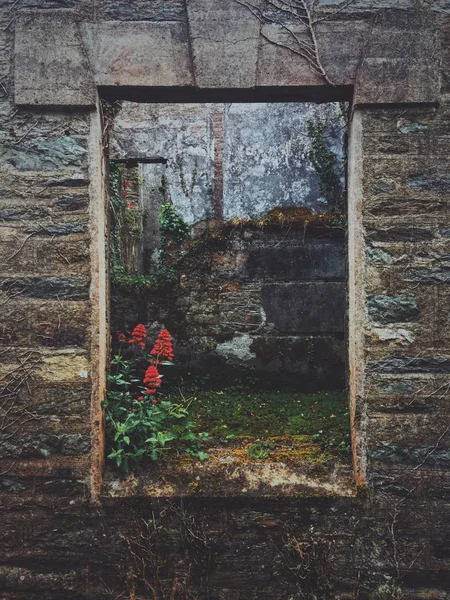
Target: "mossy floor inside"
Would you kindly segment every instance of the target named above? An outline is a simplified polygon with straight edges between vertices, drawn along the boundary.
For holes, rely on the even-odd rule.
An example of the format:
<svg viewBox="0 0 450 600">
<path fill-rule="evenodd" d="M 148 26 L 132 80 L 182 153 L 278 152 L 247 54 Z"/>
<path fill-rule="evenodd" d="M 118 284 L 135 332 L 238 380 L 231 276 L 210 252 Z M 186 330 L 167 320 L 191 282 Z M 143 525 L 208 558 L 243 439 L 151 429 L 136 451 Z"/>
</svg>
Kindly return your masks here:
<svg viewBox="0 0 450 600">
<path fill-rule="evenodd" d="M 348 396 L 347 391 L 328 391 L 317 393 L 302 393 L 294 391 L 256 390 L 236 386 L 218 390 L 204 389 L 197 387 L 172 389 L 170 396 L 173 401 L 181 401 L 187 407 L 199 430 L 208 432 L 211 438 L 211 444 L 232 447 L 246 441 L 250 458 L 269 458 L 280 443 L 285 447 L 289 438 L 293 443 L 293 447 L 310 447 L 312 454 L 324 454 L 343 462 L 349 462 L 350 452 L 350 434 Z"/>
</svg>

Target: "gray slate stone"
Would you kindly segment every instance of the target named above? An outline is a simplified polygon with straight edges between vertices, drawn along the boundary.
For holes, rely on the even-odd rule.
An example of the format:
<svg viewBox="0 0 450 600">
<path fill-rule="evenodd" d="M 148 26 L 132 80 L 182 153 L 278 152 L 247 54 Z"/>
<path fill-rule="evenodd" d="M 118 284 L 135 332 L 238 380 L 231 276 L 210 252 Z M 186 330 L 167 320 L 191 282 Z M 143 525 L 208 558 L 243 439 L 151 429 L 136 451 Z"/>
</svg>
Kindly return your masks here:
<svg viewBox="0 0 450 600">
<path fill-rule="evenodd" d="M 369 314 L 372 319 L 381 323 L 403 322 L 412 320 L 418 317 L 420 311 L 414 298 L 406 296 L 371 296 L 368 300 L 368 304 Z"/>
<path fill-rule="evenodd" d="M 450 373 L 450 358 L 442 355 L 425 357 L 420 357 L 400 356 L 394 355 L 385 359 L 377 361 L 369 361 L 368 365 L 369 369 L 375 372 L 384 373 Z"/>
<path fill-rule="evenodd" d="M 14 77 L 15 101 L 17 105 L 95 106 L 96 92 L 75 19 L 75 12 L 71 10 L 23 10 L 18 13 L 15 29 L 15 72 Z"/>
<path fill-rule="evenodd" d="M 9 293 L 19 293 L 25 297 L 40 298 L 60 298 L 76 300 L 87 299 L 89 295 L 89 283 L 85 278 L 74 276 L 68 276 L 66 277 L 56 277 L 9 279 L 4 279 L 0 285 L 0 290 Z"/>
<path fill-rule="evenodd" d="M 19 146 L 13 146 L 4 152 L 4 159 L 18 169 L 24 171 L 50 171 L 70 167 L 78 170 L 87 166 L 87 151 L 82 142 L 71 136 L 59 136 L 54 138 L 44 139 L 39 138 L 32 141 L 26 149 L 23 149 Z"/>
<path fill-rule="evenodd" d="M 90 438 L 88 435 L 78 434 L 64 434 L 60 436 L 61 448 L 61 453 L 64 455 L 74 455 L 83 454 L 87 452 L 90 448 Z"/>
<path fill-rule="evenodd" d="M 437 173 L 432 175 L 414 175 L 408 178 L 408 186 L 413 189 L 416 190 L 430 191 L 435 193 L 450 194 L 450 175 L 447 173 Z"/>
<path fill-rule="evenodd" d="M 344 319 L 346 303 L 345 284 L 340 282 L 309 282 L 307 283 L 277 283 L 264 285 L 262 292 L 263 307 L 268 323 L 273 323 L 279 332 L 286 333 L 344 333 Z M 330 298 L 334 299 L 333 305 L 330 302 Z"/>
<path fill-rule="evenodd" d="M 287 281 L 298 280 L 337 279 L 345 277 L 346 248 L 343 242 L 321 242 L 313 241 L 301 246 L 276 247 L 266 246 L 250 250 L 245 267 L 246 277 L 253 279 L 265 278 L 278 281 L 283 280 Z"/>
<path fill-rule="evenodd" d="M 407 269 L 405 276 L 405 281 L 412 282 L 418 282 L 426 284 L 450 284 L 450 269 L 448 268 L 433 269 L 423 268 L 419 268 L 415 269 Z"/>
<path fill-rule="evenodd" d="M 57 223 L 59 224 L 54 224 L 43 226 L 38 225 L 27 228 L 26 231 L 28 233 L 38 233 L 42 235 L 52 235 L 50 236 L 59 235 L 66 235 L 82 233 L 86 233 L 88 230 L 87 224 L 83 223 Z"/>
<path fill-rule="evenodd" d="M 446 448 L 435 448 L 434 446 L 413 448 L 415 447 L 394 445 L 390 446 L 383 445 L 376 448 L 368 453 L 371 459 L 391 463 L 398 463 L 418 465 L 436 466 L 448 468 L 450 465 L 450 450 Z"/>
</svg>

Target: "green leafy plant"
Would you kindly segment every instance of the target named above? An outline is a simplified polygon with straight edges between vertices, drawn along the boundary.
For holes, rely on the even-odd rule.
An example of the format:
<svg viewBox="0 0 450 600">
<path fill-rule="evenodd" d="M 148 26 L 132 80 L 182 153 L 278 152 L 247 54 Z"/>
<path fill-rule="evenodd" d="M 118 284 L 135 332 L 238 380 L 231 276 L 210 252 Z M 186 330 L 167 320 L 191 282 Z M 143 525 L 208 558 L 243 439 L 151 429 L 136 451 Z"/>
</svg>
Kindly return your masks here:
<svg viewBox="0 0 450 600">
<path fill-rule="evenodd" d="M 319 179 L 320 192 L 327 202 L 330 208 L 336 211 L 343 210 L 345 206 L 345 200 L 344 187 L 342 182 L 343 170 L 339 163 L 337 156 L 328 146 L 326 140 L 326 125 L 324 121 L 319 120 L 315 124 L 312 120 L 307 122 L 308 133 L 311 143 L 311 149 L 308 156 L 318 175 Z"/>
<path fill-rule="evenodd" d="M 110 162 L 109 195 L 110 221 L 110 257 L 112 269 L 122 268 L 131 271 L 136 265 L 137 247 L 142 236 L 142 229 L 145 218 L 145 214 L 136 200 L 136 178 L 133 174 L 133 179 L 128 179 L 127 175 L 131 177 L 129 170 L 119 163 Z M 131 199 L 133 194 L 135 199 Z"/>
<path fill-rule="evenodd" d="M 250 459 L 255 460 L 263 460 L 268 458 L 270 454 L 276 447 L 271 443 L 260 439 L 257 439 L 247 450 L 247 454 Z"/>
<path fill-rule="evenodd" d="M 172 283 L 176 280 L 176 272 L 174 268 L 161 263 L 156 271 L 156 272 L 150 275 L 146 275 L 131 271 L 121 266 L 116 266 L 111 269 L 111 282 L 113 286 L 125 288 L 129 287 L 136 288 L 156 288 L 167 284 Z"/>
<path fill-rule="evenodd" d="M 176 242 L 180 243 L 190 234 L 190 227 L 178 214 L 174 206 L 171 202 L 166 201 L 161 205 L 160 214 L 160 222 L 161 230 L 163 234 L 169 233 Z"/>
<path fill-rule="evenodd" d="M 203 450 L 204 443 L 208 438 L 208 433 L 198 433 L 194 422 L 190 419 L 188 408 L 180 403 L 174 403 L 159 393 L 163 375 L 159 373 L 158 368 L 172 365 L 173 351 L 169 332 L 163 329 L 151 350 L 145 327 L 139 323 L 135 328 L 128 341 L 123 333 L 119 335 L 121 350 L 112 359 L 110 372 L 107 376 L 108 384 L 107 398 L 104 403 L 107 441 L 108 458 L 124 471 L 128 472 L 145 459 L 155 461 L 170 453 L 185 453 L 205 461 L 209 457 Z"/>
</svg>

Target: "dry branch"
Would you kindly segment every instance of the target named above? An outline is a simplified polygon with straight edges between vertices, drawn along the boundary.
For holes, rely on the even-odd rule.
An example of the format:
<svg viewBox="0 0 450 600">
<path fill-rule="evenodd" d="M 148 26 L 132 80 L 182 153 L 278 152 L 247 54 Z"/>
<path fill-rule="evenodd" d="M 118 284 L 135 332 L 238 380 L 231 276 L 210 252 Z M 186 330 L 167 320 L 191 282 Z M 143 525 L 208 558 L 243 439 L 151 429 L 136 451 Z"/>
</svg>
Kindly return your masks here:
<svg viewBox="0 0 450 600">
<path fill-rule="evenodd" d="M 266 41 L 272 45 L 286 49 L 306 60 L 311 70 L 322 78 L 330 85 L 335 85 L 327 73 L 320 57 L 317 33 L 317 24 L 332 18 L 349 7 L 356 0 L 344 0 L 331 11 L 325 15 L 317 16 L 318 0 L 262 0 L 261 4 L 255 4 L 248 0 L 233 0 L 238 4 L 250 12 L 261 23 L 260 36 Z M 287 42 L 275 40 L 261 29 L 265 25 L 270 25 L 279 28 L 287 37 Z M 297 28 L 301 33 L 296 33 Z"/>
</svg>

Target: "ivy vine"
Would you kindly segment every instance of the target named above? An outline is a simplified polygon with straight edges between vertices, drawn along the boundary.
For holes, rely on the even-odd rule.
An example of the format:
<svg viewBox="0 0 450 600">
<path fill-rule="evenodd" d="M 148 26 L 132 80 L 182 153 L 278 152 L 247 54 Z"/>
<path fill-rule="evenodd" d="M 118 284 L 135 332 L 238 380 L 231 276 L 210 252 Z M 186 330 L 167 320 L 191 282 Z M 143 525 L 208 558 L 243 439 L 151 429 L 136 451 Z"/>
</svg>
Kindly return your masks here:
<svg viewBox="0 0 450 600">
<path fill-rule="evenodd" d="M 318 175 L 320 192 L 327 202 L 330 209 L 339 212 L 343 212 L 345 208 L 345 195 L 344 186 L 342 182 L 342 167 L 339 162 L 337 155 L 328 147 L 325 134 L 326 130 L 326 123 L 321 120 L 314 122 L 310 120 L 307 122 L 308 133 L 311 143 L 311 149 L 308 156 Z"/>
</svg>

